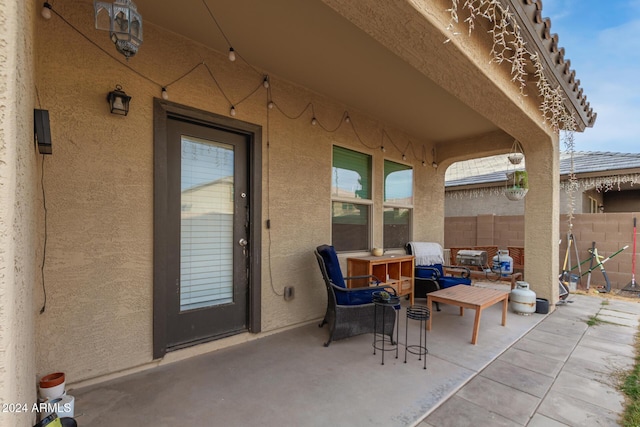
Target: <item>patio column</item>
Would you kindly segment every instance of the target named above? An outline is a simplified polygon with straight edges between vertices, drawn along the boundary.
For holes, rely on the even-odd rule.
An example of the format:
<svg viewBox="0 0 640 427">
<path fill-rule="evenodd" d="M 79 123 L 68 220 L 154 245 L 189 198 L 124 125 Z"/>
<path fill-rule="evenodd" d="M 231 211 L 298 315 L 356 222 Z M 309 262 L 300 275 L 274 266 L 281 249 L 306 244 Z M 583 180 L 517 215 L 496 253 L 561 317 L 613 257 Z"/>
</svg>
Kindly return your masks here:
<svg viewBox="0 0 640 427">
<path fill-rule="evenodd" d="M 41 261 L 41 246 L 38 242 L 38 215 L 40 203 L 38 198 L 39 156 L 34 145 L 33 127 L 34 89 L 33 31 L 36 12 L 32 1 L 25 2 L 13 0 L 0 2 L 0 19 L 3 23 L 0 29 L 0 79 L 3 83 L 0 94 L 0 219 L 0 402 L 7 404 L 24 404 L 28 406 L 26 412 L 7 407 L 8 412 L 0 415 L 3 425 L 22 426 L 33 426 L 37 414 L 31 411 L 31 406 L 36 400 L 35 343 L 35 317 L 38 310 L 34 308 L 34 289 L 40 282 L 37 267 Z"/>
<path fill-rule="evenodd" d="M 558 138 L 555 134 L 550 141 L 551 146 L 540 141 L 536 143 L 523 144 L 526 158 L 526 168 L 528 172 L 529 191 L 525 198 L 525 246 L 526 250 L 525 267 L 525 279 L 538 298 L 544 298 L 548 300 L 552 308 L 558 300 L 558 290 L 559 212 L 559 147 Z"/>
</svg>

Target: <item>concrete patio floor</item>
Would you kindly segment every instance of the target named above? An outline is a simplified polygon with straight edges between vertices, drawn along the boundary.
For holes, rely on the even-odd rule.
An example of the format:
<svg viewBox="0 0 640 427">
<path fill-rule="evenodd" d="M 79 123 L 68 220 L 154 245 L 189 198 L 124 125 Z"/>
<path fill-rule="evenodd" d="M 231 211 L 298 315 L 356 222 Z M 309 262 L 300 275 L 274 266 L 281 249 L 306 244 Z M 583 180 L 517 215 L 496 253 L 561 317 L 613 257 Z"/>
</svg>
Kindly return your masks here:
<svg viewBox="0 0 640 427">
<path fill-rule="evenodd" d="M 559 307 L 553 314 L 524 316 L 509 312 L 506 326 L 501 326 L 501 304 L 483 310 L 478 345 L 470 344 L 474 311 L 468 309 L 461 318 L 457 307 L 441 305 L 442 311 L 433 313 L 433 326 L 427 337 L 427 370 L 414 354 L 404 364 L 405 310 L 400 312 L 399 357 L 387 351 L 383 367 L 380 353 L 373 355 L 371 334 L 334 342 L 327 349 L 321 345 L 328 337 L 327 327 L 319 328 L 315 322 L 249 342 L 69 392 L 75 399 L 76 420 L 80 426 L 136 425 L 141 426 L 205 425 L 316 426 L 496 426 L 615 425 L 622 408 L 623 397 L 616 389 L 614 374 L 632 366 L 634 354 L 633 343 L 640 313 L 640 303 L 612 300 L 605 306 L 602 298 L 571 294 L 572 303 Z M 409 344 L 417 343 L 420 330 L 417 321 L 409 320 Z M 607 322 L 588 328 L 586 320 L 595 315 Z"/>
</svg>

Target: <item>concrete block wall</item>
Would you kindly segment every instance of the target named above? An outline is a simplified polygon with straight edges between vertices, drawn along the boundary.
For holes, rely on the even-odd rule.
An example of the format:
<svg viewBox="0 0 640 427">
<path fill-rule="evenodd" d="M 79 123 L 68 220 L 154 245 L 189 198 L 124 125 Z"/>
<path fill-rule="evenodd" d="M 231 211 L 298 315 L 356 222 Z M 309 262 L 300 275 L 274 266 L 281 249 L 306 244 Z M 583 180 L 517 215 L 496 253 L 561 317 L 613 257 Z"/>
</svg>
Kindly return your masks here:
<svg viewBox="0 0 640 427">
<path fill-rule="evenodd" d="M 603 264 L 613 289 L 621 289 L 631 282 L 633 259 L 633 217 L 639 217 L 638 213 L 628 213 L 580 214 L 574 216 L 572 230 L 577 249 L 577 256 L 581 262 L 590 259 L 591 242 L 596 242 L 598 255 L 608 257 L 628 244 L 626 249 Z M 504 250 L 509 246 L 522 246 L 526 248 L 524 242 L 524 216 L 479 215 L 467 217 L 445 217 L 445 248 L 495 245 Z M 562 215 L 560 219 L 560 239 L 559 258 L 560 274 L 564 266 L 567 244 L 567 233 L 569 229 L 568 216 Z M 600 268 L 594 268 L 591 273 L 591 287 L 605 286 L 606 282 Z M 585 262 L 581 267 L 582 273 L 581 284 L 586 285 L 589 266 L 589 262 Z M 640 257 L 637 252 L 635 256 L 636 268 L 636 282 L 640 277 Z M 572 267 L 577 265 L 575 246 L 570 253 Z M 574 268 L 572 274 L 578 274 L 578 269 Z M 640 251 L 637 247 L 636 252 Z"/>
<path fill-rule="evenodd" d="M 477 217 L 447 217 L 445 220 L 445 248 L 458 247 L 463 247 L 475 245 L 477 233 Z M 474 244 L 472 245 L 468 242 L 474 242 Z"/>
<path fill-rule="evenodd" d="M 494 244 L 505 249 L 510 246 L 524 246 L 524 216 L 495 216 L 494 220 L 496 224 L 495 242 Z"/>
<path fill-rule="evenodd" d="M 482 246 L 493 245 L 495 232 L 495 226 L 494 215 L 477 215 L 477 229 L 476 246 Z"/>
</svg>

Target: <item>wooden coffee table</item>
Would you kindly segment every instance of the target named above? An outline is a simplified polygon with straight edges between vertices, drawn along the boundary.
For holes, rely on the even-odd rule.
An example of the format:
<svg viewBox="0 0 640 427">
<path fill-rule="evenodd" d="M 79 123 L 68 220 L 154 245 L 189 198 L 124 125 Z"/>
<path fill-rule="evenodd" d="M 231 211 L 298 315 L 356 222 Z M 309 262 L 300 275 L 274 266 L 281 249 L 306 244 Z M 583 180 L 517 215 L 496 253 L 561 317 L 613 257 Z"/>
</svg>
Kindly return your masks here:
<svg viewBox="0 0 640 427">
<path fill-rule="evenodd" d="M 444 289 L 433 292 L 427 293 L 427 306 L 432 314 L 426 322 L 426 329 L 431 331 L 431 324 L 434 313 L 432 309 L 432 302 L 440 302 L 460 307 L 460 316 L 463 316 L 465 308 L 475 309 L 476 312 L 471 343 L 475 345 L 477 341 L 481 315 L 483 309 L 501 301 L 503 302 L 502 319 L 502 326 L 506 325 L 509 292 L 466 285 L 459 285 Z"/>
</svg>

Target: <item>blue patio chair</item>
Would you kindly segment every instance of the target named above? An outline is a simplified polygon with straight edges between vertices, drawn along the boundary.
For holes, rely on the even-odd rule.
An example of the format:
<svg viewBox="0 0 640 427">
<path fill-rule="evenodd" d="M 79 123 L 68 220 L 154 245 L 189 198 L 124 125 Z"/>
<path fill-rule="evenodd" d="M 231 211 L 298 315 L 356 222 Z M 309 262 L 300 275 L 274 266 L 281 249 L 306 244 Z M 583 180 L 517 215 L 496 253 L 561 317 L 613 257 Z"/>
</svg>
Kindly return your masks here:
<svg viewBox="0 0 640 427">
<path fill-rule="evenodd" d="M 395 296 L 396 292 L 393 288 L 386 286 L 373 286 L 362 288 L 347 288 L 345 280 L 367 278 L 376 285 L 381 282 L 374 276 L 361 276 L 343 277 L 335 249 L 329 245 L 321 245 L 316 248 L 315 253 L 325 284 L 327 292 L 327 307 L 325 315 L 319 327 L 329 324 L 330 332 L 329 339 L 323 346 L 328 347 L 333 340 L 337 340 L 361 334 L 374 332 L 374 321 L 375 307 L 373 303 L 373 293 L 383 291 Z M 384 325 L 384 335 L 388 335 L 392 340 L 396 317 L 393 310 L 384 310 L 385 315 L 384 322 L 382 322 L 382 310 L 377 310 L 379 323 Z"/>
<path fill-rule="evenodd" d="M 414 286 L 415 298 L 426 298 L 428 293 L 458 285 L 471 285 L 470 271 L 468 268 L 459 266 L 449 266 L 443 265 L 444 260 L 442 247 L 438 243 L 416 242 L 409 242 L 406 246 L 407 253 L 415 255 L 415 282 Z M 457 273 L 459 275 L 445 275 L 444 268 L 448 268 Z M 436 310 L 440 311 L 439 303 L 436 302 Z"/>
</svg>

